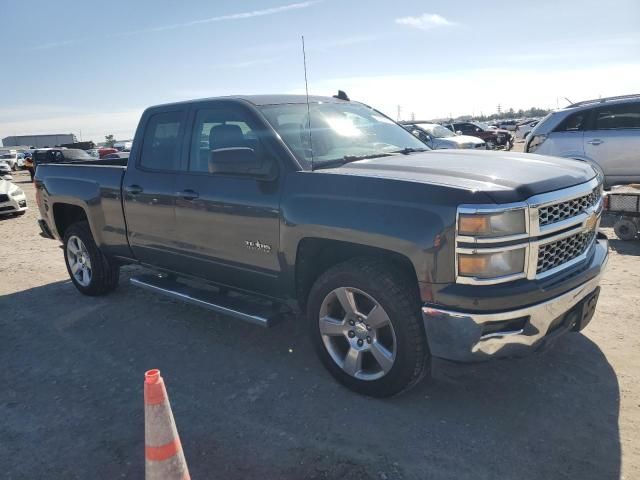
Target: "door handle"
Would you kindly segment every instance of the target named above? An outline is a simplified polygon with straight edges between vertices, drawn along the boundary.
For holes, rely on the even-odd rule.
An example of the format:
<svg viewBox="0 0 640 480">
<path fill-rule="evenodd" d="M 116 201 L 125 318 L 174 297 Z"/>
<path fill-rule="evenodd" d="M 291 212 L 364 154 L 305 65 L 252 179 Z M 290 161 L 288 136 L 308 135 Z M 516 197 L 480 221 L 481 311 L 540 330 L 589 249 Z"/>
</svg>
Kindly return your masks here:
<svg viewBox="0 0 640 480">
<path fill-rule="evenodd" d="M 178 193 L 178 197 L 179 196 L 185 200 L 195 200 L 199 198 L 199 193 L 194 191 L 195 190 L 187 189 Z"/>
<path fill-rule="evenodd" d="M 604 142 L 600 139 L 594 139 L 589 141 L 586 143 L 593 145 L 599 145 L 603 143 Z"/>
<path fill-rule="evenodd" d="M 139 194 L 143 192 L 143 188 L 140 186 L 135 184 L 127 187 L 126 188 L 126 192 L 132 195 L 134 195 Z"/>
</svg>

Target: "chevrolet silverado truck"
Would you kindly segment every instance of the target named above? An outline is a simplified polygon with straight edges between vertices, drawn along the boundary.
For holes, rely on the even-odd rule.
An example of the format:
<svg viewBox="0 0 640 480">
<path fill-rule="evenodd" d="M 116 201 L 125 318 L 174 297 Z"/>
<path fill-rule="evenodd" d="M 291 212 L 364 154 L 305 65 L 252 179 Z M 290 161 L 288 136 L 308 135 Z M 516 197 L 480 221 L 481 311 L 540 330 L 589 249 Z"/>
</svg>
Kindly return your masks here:
<svg viewBox="0 0 640 480">
<path fill-rule="evenodd" d="M 362 394 L 383 397 L 404 391 L 429 372 L 432 356 L 461 362 L 520 356 L 540 349 L 565 332 L 582 330 L 593 317 L 599 291 L 599 282 L 608 257 L 607 238 L 598 231 L 602 207 L 602 180 L 589 164 L 573 160 L 526 154 L 463 150 L 433 151 L 395 122 L 369 106 L 339 97 L 280 96 L 226 97 L 149 107 L 142 115 L 128 159 L 39 165 L 35 181 L 43 235 L 62 241 L 67 270 L 75 287 L 85 295 L 103 295 L 117 288 L 121 264 L 138 264 L 151 270 L 130 278 L 132 284 L 236 318 L 268 327 L 285 312 L 305 312 L 311 339 L 322 363 L 339 382 Z"/>
</svg>

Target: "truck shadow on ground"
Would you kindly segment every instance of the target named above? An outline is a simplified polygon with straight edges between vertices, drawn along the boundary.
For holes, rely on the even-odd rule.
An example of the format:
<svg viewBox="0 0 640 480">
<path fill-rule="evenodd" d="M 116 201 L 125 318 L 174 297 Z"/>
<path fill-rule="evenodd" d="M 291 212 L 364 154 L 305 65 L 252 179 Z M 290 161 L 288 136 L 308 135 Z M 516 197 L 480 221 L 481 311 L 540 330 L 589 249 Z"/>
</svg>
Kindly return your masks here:
<svg viewBox="0 0 640 480">
<path fill-rule="evenodd" d="M 132 270 L 124 269 L 119 290 L 104 298 L 81 297 L 68 280 L 0 297 L 0 356 L 5 378 L 0 394 L 3 420 L 0 431 L 7 447 L 0 454 L 0 464 L 7 466 L 10 478 L 41 478 L 54 473 L 57 478 L 115 477 L 142 478 L 144 433 L 142 393 L 143 372 L 150 368 L 160 368 L 166 381 L 192 478 L 443 479 L 546 478 L 619 479 L 621 455 L 618 429 L 619 391 L 616 375 L 598 346 L 581 334 L 571 334 L 560 339 L 549 351 L 526 359 L 467 365 L 434 362 L 434 378 L 398 398 L 378 400 L 356 395 L 336 384 L 316 359 L 307 338 L 305 322 L 291 317 L 267 331 L 133 288 L 126 280 Z"/>
<path fill-rule="evenodd" d="M 610 248 L 620 255 L 627 255 L 640 256 L 640 239 L 627 241 L 617 239 L 613 238 L 614 239 L 610 238 L 609 241 Z"/>
</svg>

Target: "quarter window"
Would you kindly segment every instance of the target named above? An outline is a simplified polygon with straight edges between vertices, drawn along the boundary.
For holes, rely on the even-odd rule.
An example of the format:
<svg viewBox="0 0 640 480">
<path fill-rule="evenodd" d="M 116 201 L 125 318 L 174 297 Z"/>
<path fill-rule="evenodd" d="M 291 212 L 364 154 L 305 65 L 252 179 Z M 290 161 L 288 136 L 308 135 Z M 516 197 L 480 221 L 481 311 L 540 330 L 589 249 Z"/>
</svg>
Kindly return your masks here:
<svg viewBox="0 0 640 480">
<path fill-rule="evenodd" d="M 144 136 L 140 165 L 145 168 L 156 170 L 173 171 L 178 171 L 180 168 L 180 144 L 184 123 L 185 112 L 181 111 L 174 111 L 155 114 L 148 121 Z"/>
<path fill-rule="evenodd" d="M 625 104 L 615 105 L 608 107 L 602 108 L 597 111 L 595 122 L 595 130 L 601 130 L 624 129 L 635 129 L 640 128 L 640 103 L 629 103 Z"/>
</svg>

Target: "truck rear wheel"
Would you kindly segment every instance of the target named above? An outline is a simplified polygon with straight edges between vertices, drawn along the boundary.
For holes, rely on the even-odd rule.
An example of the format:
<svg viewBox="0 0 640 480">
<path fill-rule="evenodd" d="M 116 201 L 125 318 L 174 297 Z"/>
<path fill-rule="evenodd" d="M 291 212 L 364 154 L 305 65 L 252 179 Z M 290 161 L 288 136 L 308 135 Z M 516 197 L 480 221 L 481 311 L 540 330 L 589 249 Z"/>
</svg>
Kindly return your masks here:
<svg viewBox="0 0 640 480">
<path fill-rule="evenodd" d="M 96 245 L 87 222 L 80 222 L 70 226 L 66 229 L 63 242 L 65 263 L 70 277 L 76 288 L 83 294 L 93 296 L 103 295 L 112 291 L 117 287 L 119 278 L 119 266 L 114 262 L 106 258 Z"/>
<path fill-rule="evenodd" d="M 376 397 L 388 397 L 409 389 L 419 381 L 429 369 L 430 356 L 420 313 L 420 305 L 415 289 L 392 264 L 363 258 L 351 260 L 333 267 L 320 276 L 311 289 L 308 304 L 311 337 L 318 354 L 325 367 L 340 383 L 359 393 Z"/>
</svg>

